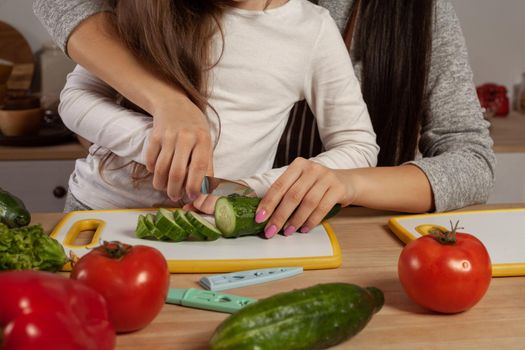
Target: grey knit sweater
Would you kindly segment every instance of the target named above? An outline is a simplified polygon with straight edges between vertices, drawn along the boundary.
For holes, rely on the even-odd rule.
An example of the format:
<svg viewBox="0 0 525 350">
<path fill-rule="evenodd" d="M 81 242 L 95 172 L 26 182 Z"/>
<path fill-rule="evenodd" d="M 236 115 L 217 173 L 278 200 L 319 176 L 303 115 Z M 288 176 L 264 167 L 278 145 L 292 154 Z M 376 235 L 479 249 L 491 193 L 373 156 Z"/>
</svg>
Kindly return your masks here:
<svg viewBox="0 0 525 350">
<path fill-rule="evenodd" d="M 434 28 L 429 82 L 431 118 L 423 123 L 419 144 L 420 158 L 410 163 L 414 164 L 424 171 L 430 182 L 433 192 L 436 211 L 450 210 L 486 201 L 494 185 L 495 158 L 488 129 L 489 124 L 484 120 L 476 94 L 464 39 L 455 11 L 448 0 L 437 0 Z M 34 0 L 34 12 L 61 47 L 65 49 L 68 37 L 77 25 L 89 16 L 102 11 L 111 11 L 105 0 Z M 342 30 L 347 20 L 353 0 L 319 0 L 319 5 L 326 7 L 330 12 Z M 359 77 L 360 62 L 354 62 Z"/>
</svg>

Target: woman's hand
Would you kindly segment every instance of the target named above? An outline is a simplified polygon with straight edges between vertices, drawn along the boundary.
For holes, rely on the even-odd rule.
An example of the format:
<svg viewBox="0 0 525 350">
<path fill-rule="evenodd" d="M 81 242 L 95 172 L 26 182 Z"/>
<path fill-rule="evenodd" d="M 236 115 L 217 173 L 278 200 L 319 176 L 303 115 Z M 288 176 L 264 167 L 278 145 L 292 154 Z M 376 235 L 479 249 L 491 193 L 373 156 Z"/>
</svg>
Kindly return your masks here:
<svg viewBox="0 0 525 350">
<path fill-rule="evenodd" d="M 265 238 L 271 238 L 283 228 L 285 235 L 290 235 L 297 231 L 306 233 L 320 223 L 333 206 L 338 203 L 345 207 L 351 203 L 354 195 L 353 189 L 342 181 L 337 171 L 328 168 L 312 161 L 301 158 L 296 158 L 284 173 L 275 181 L 261 201 L 257 209 L 256 222 L 263 222 L 266 218 L 270 218 L 265 230 Z"/>
<path fill-rule="evenodd" d="M 196 199 L 200 193 L 202 180 L 205 175 L 213 175 L 212 148 L 209 126 L 205 114 L 188 99 L 184 97 L 171 100 L 155 109 L 153 116 L 154 124 L 147 147 L 146 162 L 147 169 L 153 173 L 153 185 L 156 190 L 165 190 L 172 201 L 178 201 L 186 195 L 190 200 Z"/>
</svg>

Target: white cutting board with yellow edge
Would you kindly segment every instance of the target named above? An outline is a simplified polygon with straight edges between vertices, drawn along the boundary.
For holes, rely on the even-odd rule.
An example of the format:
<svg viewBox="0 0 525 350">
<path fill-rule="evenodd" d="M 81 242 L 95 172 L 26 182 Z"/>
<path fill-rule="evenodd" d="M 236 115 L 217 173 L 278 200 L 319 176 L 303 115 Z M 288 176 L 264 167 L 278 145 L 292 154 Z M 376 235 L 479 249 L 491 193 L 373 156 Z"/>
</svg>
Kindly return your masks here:
<svg viewBox="0 0 525 350">
<path fill-rule="evenodd" d="M 486 247 L 492 262 L 492 275 L 497 277 L 508 276 L 520 276 L 525 275 L 525 208 L 512 209 L 484 210 L 433 214 L 413 215 L 390 218 L 389 225 L 392 230 L 403 242 L 407 243 L 429 233 L 430 229 L 434 226 L 440 226 L 445 229 L 450 229 L 450 222 L 454 223 L 458 221 L 461 228 L 457 231 L 475 235 Z"/>
<path fill-rule="evenodd" d="M 341 266 L 341 251 L 335 235 L 328 223 L 315 227 L 307 234 L 296 234 L 289 236 L 277 235 L 271 239 L 266 239 L 256 236 L 246 236 L 233 239 L 220 238 L 215 241 L 198 242 L 196 241 L 168 242 L 140 239 L 134 235 L 139 214 L 156 213 L 157 209 L 127 209 L 123 210 L 82 211 L 68 213 L 50 234 L 63 245 L 68 255 L 72 252 L 80 257 L 88 253 L 90 249 L 99 245 L 103 241 L 118 241 L 132 245 L 147 245 L 158 249 L 168 261 L 170 272 L 187 273 L 228 272 L 260 268 L 298 266 L 308 269 L 320 269 L 335 268 Z M 84 231 L 95 231 L 90 242 L 78 243 L 77 237 Z M 214 218 L 204 216 L 212 223 Z"/>
</svg>

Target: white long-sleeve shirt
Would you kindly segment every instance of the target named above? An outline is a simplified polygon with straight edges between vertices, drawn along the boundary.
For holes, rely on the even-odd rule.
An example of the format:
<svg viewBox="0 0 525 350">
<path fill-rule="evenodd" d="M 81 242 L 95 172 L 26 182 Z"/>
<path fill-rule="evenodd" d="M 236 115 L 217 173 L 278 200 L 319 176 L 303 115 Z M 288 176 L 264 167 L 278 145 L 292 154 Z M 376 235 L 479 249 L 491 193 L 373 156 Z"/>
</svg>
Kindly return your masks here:
<svg viewBox="0 0 525 350">
<path fill-rule="evenodd" d="M 214 152 L 214 170 L 217 177 L 244 180 L 261 196 L 286 168 L 271 169 L 279 141 L 295 101 L 306 99 L 316 117 L 322 141 L 327 151 L 311 159 L 330 168 L 351 168 L 375 166 L 379 151 L 368 113 L 347 51 L 337 27 L 328 11 L 305 0 L 290 0 L 284 6 L 263 11 L 254 11 L 231 8 L 223 16 L 224 50 L 219 62 L 211 71 L 209 102 L 218 113 L 222 125 L 221 134 Z M 75 197 L 91 208 L 117 208 L 154 206 L 170 204 L 165 192 L 152 189 L 151 178 L 134 185 L 131 179 L 131 167 L 120 167 L 133 160 L 144 165 L 146 147 L 153 123 L 151 118 L 121 107 L 115 103 L 116 91 L 79 66 L 69 76 L 61 96 L 60 113 L 65 124 L 74 132 L 94 143 L 86 159 L 78 159 L 69 183 L 70 189 Z M 101 159 L 108 150 L 118 156 L 101 175 L 98 170 Z M 218 119 L 210 109 L 208 116 L 212 141 L 217 141 Z M 215 54 L 219 55 L 223 43 L 218 35 L 214 44 Z"/>
</svg>

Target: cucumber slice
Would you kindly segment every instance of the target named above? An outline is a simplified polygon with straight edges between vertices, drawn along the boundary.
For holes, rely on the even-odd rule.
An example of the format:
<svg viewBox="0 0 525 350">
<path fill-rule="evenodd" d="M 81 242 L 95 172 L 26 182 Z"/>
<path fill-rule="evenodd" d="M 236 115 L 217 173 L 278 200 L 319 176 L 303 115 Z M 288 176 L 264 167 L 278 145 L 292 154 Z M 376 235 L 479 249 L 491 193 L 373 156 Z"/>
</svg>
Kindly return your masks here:
<svg viewBox="0 0 525 350">
<path fill-rule="evenodd" d="M 208 241 L 216 240 L 221 236 L 221 232 L 214 226 L 203 217 L 195 212 L 187 212 L 186 217 L 191 224 L 191 225 L 195 227 L 196 231 L 197 232 L 205 236 Z"/>
<path fill-rule="evenodd" d="M 232 238 L 247 235 L 254 235 L 263 232 L 266 222 L 260 223 L 259 224 L 255 222 L 255 215 L 257 207 L 261 198 L 238 196 L 227 196 L 218 199 L 215 206 L 215 222 L 217 227 L 222 234 L 223 237 Z"/>
<path fill-rule="evenodd" d="M 135 233 L 137 237 L 143 239 L 152 238 L 153 236 L 145 222 L 147 218 L 143 215 L 139 215 L 136 228 Z"/>
<path fill-rule="evenodd" d="M 164 208 L 160 208 L 157 214 L 155 222 L 155 226 L 163 235 L 166 239 L 171 241 L 178 242 L 185 240 L 189 234 L 185 230 L 176 223 L 172 212 Z"/>
<path fill-rule="evenodd" d="M 174 219 L 176 223 L 184 229 L 188 234 L 187 239 L 197 241 L 203 241 L 207 239 L 207 237 L 200 233 L 190 222 L 187 217 L 187 213 L 181 209 L 176 209 L 173 213 Z"/>
<path fill-rule="evenodd" d="M 153 237 L 158 240 L 167 240 L 167 236 L 166 238 L 163 233 L 155 226 L 155 216 L 152 214 L 146 214 L 144 222 L 152 237 Z"/>
</svg>

